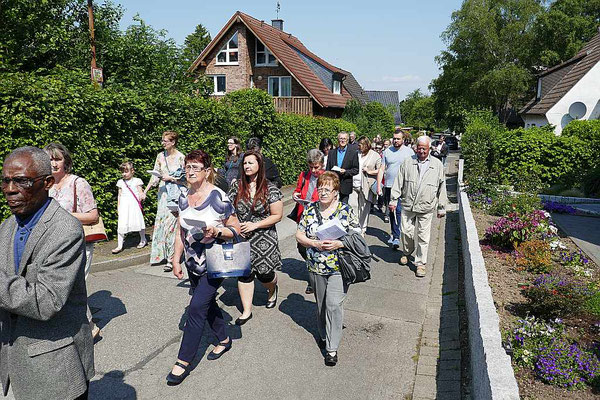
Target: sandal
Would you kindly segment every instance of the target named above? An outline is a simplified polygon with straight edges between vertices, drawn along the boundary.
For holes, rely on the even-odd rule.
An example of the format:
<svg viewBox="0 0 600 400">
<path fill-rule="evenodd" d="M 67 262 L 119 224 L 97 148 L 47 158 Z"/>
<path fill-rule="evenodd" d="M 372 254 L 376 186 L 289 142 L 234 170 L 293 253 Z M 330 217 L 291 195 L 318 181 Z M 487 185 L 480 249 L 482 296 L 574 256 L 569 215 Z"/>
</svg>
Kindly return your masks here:
<svg viewBox="0 0 600 400">
<path fill-rule="evenodd" d="M 139 249 L 141 249 L 147 246 L 147 242 L 142 242 L 138 244 L 136 248 Z"/>
<path fill-rule="evenodd" d="M 118 247 L 111 250 L 112 254 L 117 254 L 123 251 L 123 248 L 120 248 Z"/>
</svg>

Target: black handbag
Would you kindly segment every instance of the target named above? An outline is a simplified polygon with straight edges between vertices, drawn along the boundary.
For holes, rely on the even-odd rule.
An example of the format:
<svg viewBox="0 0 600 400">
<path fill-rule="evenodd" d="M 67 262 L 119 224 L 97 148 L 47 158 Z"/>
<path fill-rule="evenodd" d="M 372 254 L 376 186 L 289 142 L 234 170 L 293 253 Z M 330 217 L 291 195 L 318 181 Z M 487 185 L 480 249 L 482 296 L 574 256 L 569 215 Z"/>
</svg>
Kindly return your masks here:
<svg viewBox="0 0 600 400">
<path fill-rule="evenodd" d="M 348 284 L 364 282 L 371 278 L 369 261 L 371 260 L 371 254 L 368 246 L 364 238 L 359 233 L 353 233 L 345 236 L 340 239 L 345 246 L 337 251 L 339 266 L 343 281 Z"/>
<path fill-rule="evenodd" d="M 298 212 L 299 207 L 299 203 L 296 202 L 295 206 L 294 207 L 291 212 L 287 215 L 287 217 L 295 222 L 297 222 Z M 304 187 L 304 186 L 306 182 L 306 172 L 303 172 L 303 181 L 301 187 L 301 188 Z"/>
</svg>

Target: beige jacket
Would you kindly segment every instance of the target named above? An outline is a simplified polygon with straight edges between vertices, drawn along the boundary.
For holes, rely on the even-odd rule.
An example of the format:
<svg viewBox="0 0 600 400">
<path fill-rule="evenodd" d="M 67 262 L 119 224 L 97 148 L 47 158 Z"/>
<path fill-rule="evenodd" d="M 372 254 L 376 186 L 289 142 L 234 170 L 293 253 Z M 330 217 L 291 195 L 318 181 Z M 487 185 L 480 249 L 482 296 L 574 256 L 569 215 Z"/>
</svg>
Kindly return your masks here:
<svg viewBox="0 0 600 400">
<path fill-rule="evenodd" d="M 375 202 L 375 195 L 370 189 L 372 185 L 376 182 L 377 175 L 368 175 L 365 171 L 360 171 L 361 177 L 361 190 L 367 201 L 372 203 Z M 379 170 L 382 160 L 380 155 L 376 152 L 370 149 L 365 158 L 363 164 L 363 170 L 365 167 L 370 170 Z"/>
<path fill-rule="evenodd" d="M 403 209 L 418 213 L 428 213 L 437 210 L 441 214 L 445 214 L 447 199 L 444 168 L 441 161 L 432 156 L 429 156 L 430 161 L 428 169 L 419 183 L 419 177 L 417 156 L 415 155 L 406 160 L 400 167 L 397 177 L 392 186 L 390 204 L 394 204 L 400 197 L 402 210 Z"/>
</svg>

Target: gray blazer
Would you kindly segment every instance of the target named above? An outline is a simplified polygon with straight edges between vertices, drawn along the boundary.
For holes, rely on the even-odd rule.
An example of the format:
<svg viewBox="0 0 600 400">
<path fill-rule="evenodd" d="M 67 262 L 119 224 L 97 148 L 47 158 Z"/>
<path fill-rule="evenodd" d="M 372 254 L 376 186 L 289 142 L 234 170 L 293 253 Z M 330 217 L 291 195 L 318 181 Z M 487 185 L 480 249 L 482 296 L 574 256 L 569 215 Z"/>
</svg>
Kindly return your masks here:
<svg viewBox="0 0 600 400">
<path fill-rule="evenodd" d="M 93 343 L 90 327 L 86 316 L 87 296 L 84 274 L 85 258 L 85 243 L 81 223 L 55 201 L 52 200 L 29 237 L 22 257 L 18 276 L 14 272 L 14 261 L 13 244 L 17 221 L 13 215 L 0 225 L 0 247 L 5 251 L 0 257 L 0 377 L 6 397 L 10 383 L 16 399 L 74 399 L 86 391 L 86 382 L 94 376 Z"/>
</svg>

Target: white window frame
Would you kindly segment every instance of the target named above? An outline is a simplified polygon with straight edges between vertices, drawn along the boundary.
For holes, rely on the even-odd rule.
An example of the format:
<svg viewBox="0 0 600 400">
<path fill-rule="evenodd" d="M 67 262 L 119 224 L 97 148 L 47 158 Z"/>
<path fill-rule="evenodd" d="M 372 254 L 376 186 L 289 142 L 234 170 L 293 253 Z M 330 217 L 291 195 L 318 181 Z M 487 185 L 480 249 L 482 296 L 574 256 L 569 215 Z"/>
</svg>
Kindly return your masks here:
<svg viewBox="0 0 600 400">
<path fill-rule="evenodd" d="M 258 40 L 258 38 L 255 38 L 255 65 L 258 66 L 265 66 L 269 67 L 273 66 L 274 67 L 278 66 L 278 63 L 276 58 L 267 48 L 263 43 Z M 258 63 L 258 54 L 260 53 L 264 53 L 265 57 L 265 63 Z M 259 43 L 263 45 L 264 49 L 264 51 L 259 51 L 258 49 L 258 45 Z M 276 60 L 272 63 L 269 63 L 269 56 L 273 56 Z"/>
<path fill-rule="evenodd" d="M 207 76 L 213 79 L 213 90 L 212 95 L 225 95 L 226 93 L 226 86 L 227 80 L 226 75 L 220 74 L 216 75 L 209 75 Z M 219 92 L 217 90 L 217 85 L 218 77 L 223 77 L 225 80 L 225 91 Z"/>
<path fill-rule="evenodd" d="M 237 30 L 227 41 L 225 45 L 217 53 L 215 60 L 215 65 L 239 65 L 239 35 Z M 238 41 L 238 47 L 230 49 L 229 46 L 230 41 L 237 35 Z M 232 52 L 238 53 L 238 61 L 231 62 L 229 59 Z M 225 52 L 226 62 L 219 62 L 219 53 Z"/>
<path fill-rule="evenodd" d="M 268 93 L 274 97 L 292 97 L 292 83 L 291 76 L 269 76 L 268 79 Z M 290 80 L 290 92 L 289 96 L 283 96 L 281 95 L 282 89 L 281 91 L 282 85 L 281 86 L 282 78 L 286 78 Z M 274 96 L 271 92 L 271 81 L 275 79 L 279 80 L 278 81 L 278 90 L 279 94 L 278 96 Z"/>
<path fill-rule="evenodd" d="M 333 80 L 332 90 L 333 94 L 341 94 L 341 92 L 342 82 L 339 80 Z"/>
</svg>

